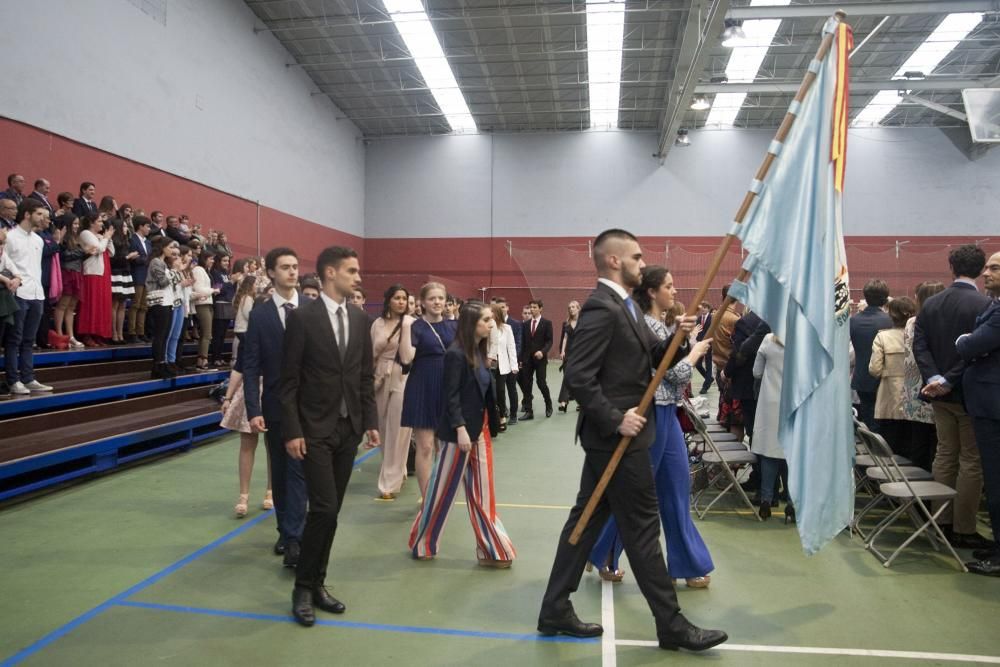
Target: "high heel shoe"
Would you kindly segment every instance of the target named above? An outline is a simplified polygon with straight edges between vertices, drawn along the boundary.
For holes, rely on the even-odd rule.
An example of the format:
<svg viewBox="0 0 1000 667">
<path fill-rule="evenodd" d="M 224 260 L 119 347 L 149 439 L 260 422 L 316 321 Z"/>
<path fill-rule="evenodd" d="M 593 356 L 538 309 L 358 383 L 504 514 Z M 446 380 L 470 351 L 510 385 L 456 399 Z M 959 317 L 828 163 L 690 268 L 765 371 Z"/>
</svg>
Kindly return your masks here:
<svg viewBox="0 0 1000 667">
<path fill-rule="evenodd" d="M 248 502 L 249 498 L 248 494 L 239 494 L 238 501 L 234 508 L 236 518 L 244 518 L 248 512 Z"/>
<path fill-rule="evenodd" d="M 760 518 L 764 521 L 768 520 L 771 516 L 771 503 L 767 501 L 761 503 L 758 510 L 758 514 Z"/>
<path fill-rule="evenodd" d="M 796 516 L 794 506 L 787 504 L 784 511 L 785 516 L 784 521 L 786 525 L 789 523 L 796 524 Z"/>
<path fill-rule="evenodd" d="M 598 567 L 598 575 L 603 580 L 614 582 L 621 582 L 626 571 L 619 569 L 613 570 L 608 566 L 604 566 L 602 567 Z M 590 572 L 596 567 L 592 562 L 588 561 L 585 567 L 586 572 Z"/>
<path fill-rule="evenodd" d="M 709 587 L 712 578 L 708 575 L 703 576 L 688 578 L 685 581 L 688 588 L 698 588 L 703 589 Z"/>
<path fill-rule="evenodd" d="M 262 502 L 262 510 L 270 510 L 274 507 L 272 491 L 268 490 L 265 494 L 264 498 Z"/>
</svg>

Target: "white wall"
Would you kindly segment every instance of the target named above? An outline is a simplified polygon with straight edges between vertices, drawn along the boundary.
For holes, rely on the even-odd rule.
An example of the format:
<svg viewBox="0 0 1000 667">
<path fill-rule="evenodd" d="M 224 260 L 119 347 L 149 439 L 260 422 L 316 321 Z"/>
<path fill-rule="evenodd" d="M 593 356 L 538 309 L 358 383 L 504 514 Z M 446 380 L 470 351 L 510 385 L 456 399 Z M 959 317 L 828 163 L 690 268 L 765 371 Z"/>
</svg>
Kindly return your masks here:
<svg viewBox="0 0 1000 667">
<path fill-rule="evenodd" d="M 601 133 L 499 135 L 488 137 L 436 137 L 375 141 L 369 148 L 366 167 L 366 235 L 372 238 L 478 236 L 493 236 L 590 236 L 611 225 L 622 225 L 640 234 L 667 236 L 714 236 L 726 233 L 774 132 L 734 131 L 694 131 L 690 147 L 672 149 L 664 167 L 654 158 L 655 134 L 617 132 Z M 854 236 L 901 235 L 996 235 L 1000 209 L 1000 149 L 971 162 L 940 132 L 933 129 L 851 131 L 846 192 L 846 234 Z M 492 200 L 492 221 L 486 206 Z"/>
<path fill-rule="evenodd" d="M 269 33 L 253 34 L 254 15 L 242 0 L 163 0 L 167 17 L 164 25 L 126 0 L 35 0 L 5 22 L 4 59 L 9 78 L 0 99 L 0 114 L 93 146 L 348 233 L 364 235 L 364 150 L 357 128 L 348 120 L 334 120 L 340 113 L 326 97 L 309 95 L 315 87 L 301 70 L 284 66 L 293 59 Z"/>
</svg>

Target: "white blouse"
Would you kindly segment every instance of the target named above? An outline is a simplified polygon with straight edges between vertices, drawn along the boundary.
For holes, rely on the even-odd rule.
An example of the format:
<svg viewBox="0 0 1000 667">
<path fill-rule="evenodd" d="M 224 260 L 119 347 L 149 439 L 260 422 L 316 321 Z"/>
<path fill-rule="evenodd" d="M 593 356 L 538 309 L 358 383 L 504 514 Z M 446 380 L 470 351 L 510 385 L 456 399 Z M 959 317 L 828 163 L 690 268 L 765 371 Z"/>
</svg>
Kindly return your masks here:
<svg viewBox="0 0 1000 667">
<path fill-rule="evenodd" d="M 86 250 L 97 246 L 99 253 L 95 255 L 88 255 L 83 263 L 83 275 L 103 275 L 105 266 L 104 253 L 106 250 L 110 251 L 110 255 L 114 257 L 114 246 L 110 238 L 102 236 L 99 237 L 88 229 L 80 232 L 79 239 L 81 245 Z"/>
</svg>

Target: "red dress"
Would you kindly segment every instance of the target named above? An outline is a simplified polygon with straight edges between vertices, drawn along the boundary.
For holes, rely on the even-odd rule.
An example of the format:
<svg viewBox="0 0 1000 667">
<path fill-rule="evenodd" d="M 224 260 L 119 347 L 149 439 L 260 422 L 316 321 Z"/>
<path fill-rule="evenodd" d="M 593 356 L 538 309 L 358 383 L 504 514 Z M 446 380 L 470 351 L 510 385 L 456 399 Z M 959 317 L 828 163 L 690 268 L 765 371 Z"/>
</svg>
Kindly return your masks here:
<svg viewBox="0 0 1000 667">
<path fill-rule="evenodd" d="M 112 296 L 110 260 L 107 250 L 104 254 L 104 271 L 102 275 L 83 275 L 83 285 L 75 328 L 78 336 L 97 336 L 105 338 L 111 338 L 113 334 L 112 329 Z"/>
</svg>

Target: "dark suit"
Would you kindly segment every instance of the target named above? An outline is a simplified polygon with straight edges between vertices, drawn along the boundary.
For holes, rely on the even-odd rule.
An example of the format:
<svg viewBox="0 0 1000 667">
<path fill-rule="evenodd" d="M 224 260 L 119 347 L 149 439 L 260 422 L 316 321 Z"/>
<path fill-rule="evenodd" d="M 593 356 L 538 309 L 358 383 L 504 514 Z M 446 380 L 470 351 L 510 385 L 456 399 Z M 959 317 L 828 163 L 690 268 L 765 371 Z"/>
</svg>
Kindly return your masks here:
<svg viewBox="0 0 1000 667">
<path fill-rule="evenodd" d="M 267 430 L 265 437 L 271 469 L 273 494 L 278 530 L 282 543 L 301 542 L 306 513 L 306 487 L 301 463 L 287 455 L 283 434 L 282 413 L 278 390 L 282 368 L 282 346 L 286 333 L 273 299 L 254 306 L 248 320 L 248 327 L 238 351 L 237 370 L 242 370 L 244 377 L 244 392 L 247 420 L 263 415 Z M 261 384 L 263 378 L 262 393 L 256 390 Z"/>
<path fill-rule="evenodd" d="M 865 310 L 850 318 L 850 337 L 855 353 L 855 362 L 851 388 L 857 392 L 860 398 L 859 419 L 873 431 L 877 431 L 877 424 L 874 415 L 875 403 L 880 380 L 872 376 L 868 371 L 874 340 L 880 330 L 893 328 L 892 320 L 880 307 L 868 306 Z"/>
<path fill-rule="evenodd" d="M 50 220 L 53 220 L 55 216 L 55 210 L 51 204 L 44 195 L 42 195 L 36 191 L 31 192 L 27 198 L 36 200 L 42 202 L 45 207 L 49 212 L 50 216 Z"/>
<path fill-rule="evenodd" d="M 521 350 L 522 360 L 521 379 L 522 377 L 523 404 L 525 411 L 531 412 L 533 399 L 532 384 L 532 375 L 535 380 L 541 393 L 547 410 L 552 408 L 552 402 L 546 378 L 548 362 L 548 355 L 553 343 L 553 330 L 551 321 L 541 317 L 533 333 L 531 329 L 532 320 L 527 320 L 522 323 L 522 330 L 523 342 Z M 542 359 L 535 359 L 535 352 L 542 352 Z"/>
<path fill-rule="evenodd" d="M 655 436 L 654 412 L 650 409 L 644 429 L 632 440 L 578 544 L 571 546 L 568 539 L 620 439 L 618 429 L 627 410 L 638 405 L 652 375 L 651 368 L 660 361 L 671 339 L 659 341 L 647 326 L 641 314 L 635 319 L 629 314 L 621 297 L 607 285 L 600 284 L 583 306 L 573 342 L 573 353 L 566 363 L 566 375 L 572 394 L 581 406 L 576 432 L 586 454 L 578 497 L 561 534 L 540 615 L 542 619 L 564 617 L 572 608 L 569 597 L 577 588 L 591 550 L 610 514 L 615 515 L 635 578 L 653 613 L 659 635 L 669 631 L 679 609 L 672 581 L 668 574 L 660 546 L 659 514 L 648 449 Z"/>
<path fill-rule="evenodd" d="M 499 426 L 499 417 L 492 376 L 485 364 L 474 370 L 469 364 L 462 349 L 454 342 L 445 353 L 443 363 L 444 371 L 442 389 L 445 402 L 445 409 L 435 434 L 436 438 L 451 443 L 458 442 L 457 427 L 465 426 L 471 442 L 476 443 L 482 432 L 484 410 L 488 415 L 489 429 L 491 436 L 496 436 Z"/>
<path fill-rule="evenodd" d="M 700 391 L 701 395 L 707 393 L 713 381 L 712 354 L 710 349 L 708 353 L 697 362 L 695 368 L 703 378 L 703 383 Z M 711 327 L 714 311 L 711 311 L 700 320 L 702 331 L 698 334 L 697 339 L 699 341 L 703 340 Z"/>
<path fill-rule="evenodd" d="M 97 205 L 94 201 L 87 202 L 82 196 L 78 196 L 74 202 L 72 210 L 75 215 L 82 220 L 87 214 L 95 214 L 99 211 Z"/>
<path fill-rule="evenodd" d="M 977 446 L 980 454 L 989 515 L 993 526 L 1000 526 L 1000 301 L 994 301 L 988 309 L 977 318 L 975 328 L 970 335 L 959 338 L 956 344 L 957 352 L 967 364 L 963 377 L 963 383 L 966 409 L 972 417 Z M 1000 530 L 994 528 L 994 539 L 1000 549 Z"/>
<path fill-rule="evenodd" d="M 522 355 L 523 335 L 522 331 L 523 327 L 521 322 L 508 316 L 505 323 L 511 327 L 514 337 L 517 358 L 520 360 Z"/>
<path fill-rule="evenodd" d="M 924 382 L 940 375 L 951 387 L 951 392 L 932 402 L 938 445 L 932 467 L 934 480 L 956 489 L 957 494 L 953 503 L 937 521 L 941 524 L 951 524 L 955 533 L 970 534 L 976 532 L 976 519 L 983 482 L 982 470 L 973 421 L 962 405 L 962 379 L 967 363 L 956 350 L 956 339 L 974 329 L 977 318 L 990 304 L 990 298 L 979 293 L 974 285 L 956 281 L 950 287 L 926 300 L 916 319 L 913 346 L 914 355 Z"/>
<path fill-rule="evenodd" d="M 373 352 L 367 315 L 359 308 L 346 304 L 345 328 L 347 332 L 347 348 L 342 354 L 331 320 L 323 297 L 305 303 L 288 318 L 283 352 L 280 391 L 284 440 L 305 438 L 307 453 L 302 464 L 308 490 L 309 506 L 295 586 L 312 590 L 324 584 L 331 549 L 338 523 L 338 518 L 363 432 L 379 428 L 374 391 Z"/>
<path fill-rule="evenodd" d="M 8 199 L 12 200 L 19 205 L 23 201 L 24 197 L 20 193 L 16 192 L 13 188 L 0 192 L 0 199 Z"/>
</svg>

